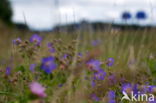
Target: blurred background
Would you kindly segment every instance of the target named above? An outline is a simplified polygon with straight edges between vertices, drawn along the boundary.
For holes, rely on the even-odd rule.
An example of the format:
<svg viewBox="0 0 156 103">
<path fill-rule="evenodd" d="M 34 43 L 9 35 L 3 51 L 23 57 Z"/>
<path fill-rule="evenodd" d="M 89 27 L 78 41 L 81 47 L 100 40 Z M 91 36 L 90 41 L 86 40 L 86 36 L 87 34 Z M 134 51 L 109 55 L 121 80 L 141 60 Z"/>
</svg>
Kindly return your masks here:
<svg viewBox="0 0 156 103">
<path fill-rule="evenodd" d="M 92 25 L 97 24 L 97 23 L 105 26 L 107 24 L 114 24 L 118 26 L 124 25 L 147 26 L 156 26 L 156 0 L 0 0 L 0 17 L 4 22 L 8 24 L 12 23 L 17 25 L 18 28 L 28 28 L 31 30 L 44 31 L 42 30 L 50 31 L 56 29 L 57 27 L 68 26 L 73 24 L 77 24 L 76 27 L 80 27 L 80 24 L 87 23 L 88 25 L 88 23 Z"/>
</svg>

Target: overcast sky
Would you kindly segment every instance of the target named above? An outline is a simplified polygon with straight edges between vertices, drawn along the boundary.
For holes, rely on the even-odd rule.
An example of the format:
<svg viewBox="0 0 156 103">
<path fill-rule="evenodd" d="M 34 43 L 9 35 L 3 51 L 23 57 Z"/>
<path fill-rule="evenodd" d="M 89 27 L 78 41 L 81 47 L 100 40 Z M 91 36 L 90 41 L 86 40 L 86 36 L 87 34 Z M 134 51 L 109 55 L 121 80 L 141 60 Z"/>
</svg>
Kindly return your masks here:
<svg viewBox="0 0 156 103">
<path fill-rule="evenodd" d="M 26 21 L 29 26 L 36 29 L 47 29 L 51 28 L 56 24 L 60 23 L 62 24 L 66 23 L 77 22 L 83 19 L 85 19 L 91 21 L 101 21 L 110 22 L 123 23 L 123 20 L 121 19 L 121 15 L 123 11 L 130 11 L 133 17 L 134 18 L 127 22 L 132 23 L 140 23 L 144 25 L 148 24 L 155 25 L 156 25 L 156 0 L 10 0 L 12 4 L 12 7 L 14 12 L 13 21 L 18 22 L 22 22 Z M 135 17 L 136 12 L 141 10 L 146 12 L 148 16 L 148 19 L 141 21 L 136 20 Z"/>
</svg>

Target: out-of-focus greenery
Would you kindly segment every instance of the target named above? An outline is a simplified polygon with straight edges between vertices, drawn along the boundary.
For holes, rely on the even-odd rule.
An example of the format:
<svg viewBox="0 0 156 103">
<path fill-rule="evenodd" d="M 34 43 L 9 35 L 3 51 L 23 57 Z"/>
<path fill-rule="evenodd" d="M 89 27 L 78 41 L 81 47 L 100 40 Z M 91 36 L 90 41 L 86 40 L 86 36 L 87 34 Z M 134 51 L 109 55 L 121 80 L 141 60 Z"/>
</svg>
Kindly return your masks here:
<svg viewBox="0 0 156 103">
<path fill-rule="evenodd" d="M 0 0 L 0 21 L 4 22 L 5 24 L 10 25 L 12 24 L 12 20 L 11 22 L 13 12 L 12 11 L 11 4 L 10 6 L 10 1 L 8 0 Z"/>
</svg>

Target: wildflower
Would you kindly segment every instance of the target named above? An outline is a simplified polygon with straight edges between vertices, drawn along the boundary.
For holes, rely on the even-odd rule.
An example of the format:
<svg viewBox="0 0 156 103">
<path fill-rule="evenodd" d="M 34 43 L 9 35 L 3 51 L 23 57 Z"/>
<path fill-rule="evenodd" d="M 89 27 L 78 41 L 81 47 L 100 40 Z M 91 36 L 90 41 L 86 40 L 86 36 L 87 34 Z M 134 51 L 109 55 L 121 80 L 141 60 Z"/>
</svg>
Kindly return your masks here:
<svg viewBox="0 0 156 103">
<path fill-rule="evenodd" d="M 30 69 L 31 72 L 34 72 L 35 70 L 36 64 L 31 64 L 29 69 Z"/>
<path fill-rule="evenodd" d="M 55 61 L 54 57 L 50 56 L 50 57 L 43 58 L 42 61 L 41 69 L 43 70 L 48 74 L 50 74 L 53 70 L 57 68 L 57 64 L 56 66 L 54 59 Z"/>
<path fill-rule="evenodd" d="M 134 84 L 133 86 L 133 90 L 134 94 L 138 94 L 138 84 Z"/>
<path fill-rule="evenodd" d="M 103 69 L 98 70 L 100 71 L 94 73 L 94 79 L 97 80 L 104 80 L 104 79 L 106 75 L 106 71 L 105 73 Z"/>
<path fill-rule="evenodd" d="M 14 40 L 13 39 L 13 44 L 18 45 L 23 41 L 19 38 L 18 38 Z"/>
<path fill-rule="evenodd" d="M 148 87 L 148 92 L 151 93 L 155 92 L 156 94 L 156 86 L 150 85 Z"/>
<path fill-rule="evenodd" d="M 125 84 L 123 84 L 122 87 L 122 92 L 125 91 L 123 92 L 131 93 L 132 90 L 133 92 L 133 88 L 131 84 L 129 83 Z"/>
<path fill-rule="evenodd" d="M 52 43 L 48 43 L 47 46 L 49 48 L 53 47 L 53 44 Z"/>
<path fill-rule="evenodd" d="M 49 52 L 54 53 L 56 52 L 55 48 L 51 48 L 50 47 Z"/>
<path fill-rule="evenodd" d="M 55 48 L 54 48 L 52 43 L 48 43 L 47 46 L 49 48 L 49 52 L 54 53 L 56 52 Z"/>
<path fill-rule="evenodd" d="M 101 68 L 101 62 L 97 60 L 92 59 L 86 63 L 89 68 L 95 71 L 99 71 Z"/>
<path fill-rule="evenodd" d="M 94 40 L 91 42 L 92 46 L 98 46 L 99 45 L 101 41 L 99 40 Z"/>
<path fill-rule="evenodd" d="M 107 62 L 107 66 L 109 66 L 109 67 L 113 65 L 114 63 L 114 59 L 112 58 L 108 58 Z"/>
<path fill-rule="evenodd" d="M 38 36 L 40 35 L 34 34 L 30 39 L 31 44 L 32 43 L 35 43 L 36 45 L 40 45 L 41 41 L 42 41 L 42 37 Z"/>
<path fill-rule="evenodd" d="M 115 98 L 115 92 L 113 91 L 109 91 L 108 94 L 108 103 L 116 103 Z"/>
<path fill-rule="evenodd" d="M 97 94 L 92 94 L 91 96 L 92 100 L 96 101 L 96 102 L 100 101 L 100 98 L 95 95 Z"/>
<path fill-rule="evenodd" d="M 67 59 L 69 55 L 68 54 L 64 54 L 62 58 L 65 59 Z"/>
<path fill-rule="evenodd" d="M 11 68 L 10 67 L 6 67 L 6 75 L 10 75 L 11 73 Z"/>
<path fill-rule="evenodd" d="M 29 86 L 30 89 L 32 93 L 38 96 L 43 98 L 47 96 L 45 92 L 45 88 L 40 84 L 37 82 L 32 82 Z"/>
</svg>

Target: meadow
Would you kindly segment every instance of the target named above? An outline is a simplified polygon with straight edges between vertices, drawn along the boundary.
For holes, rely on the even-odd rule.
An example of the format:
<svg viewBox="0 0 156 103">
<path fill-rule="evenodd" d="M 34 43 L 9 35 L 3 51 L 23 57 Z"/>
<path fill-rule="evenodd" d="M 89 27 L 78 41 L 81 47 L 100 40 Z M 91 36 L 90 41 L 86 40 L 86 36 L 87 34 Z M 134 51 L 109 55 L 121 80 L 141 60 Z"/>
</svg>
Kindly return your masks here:
<svg viewBox="0 0 156 103">
<path fill-rule="evenodd" d="M 123 30 L 113 31 L 114 30 L 91 32 L 84 32 L 78 31 L 74 33 L 38 33 L 26 32 L 24 33 L 13 30 L 1 29 L 1 33 L 0 44 L 1 48 L 0 53 L 0 103 L 156 103 L 156 101 L 146 101 L 146 98 L 142 101 L 133 101 L 125 100 L 121 101 L 123 95 L 123 91 L 130 95 L 132 91 L 137 95 L 142 94 L 148 94 L 149 97 L 151 94 L 156 95 L 156 45 L 156 30 L 154 29 Z"/>
</svg>

